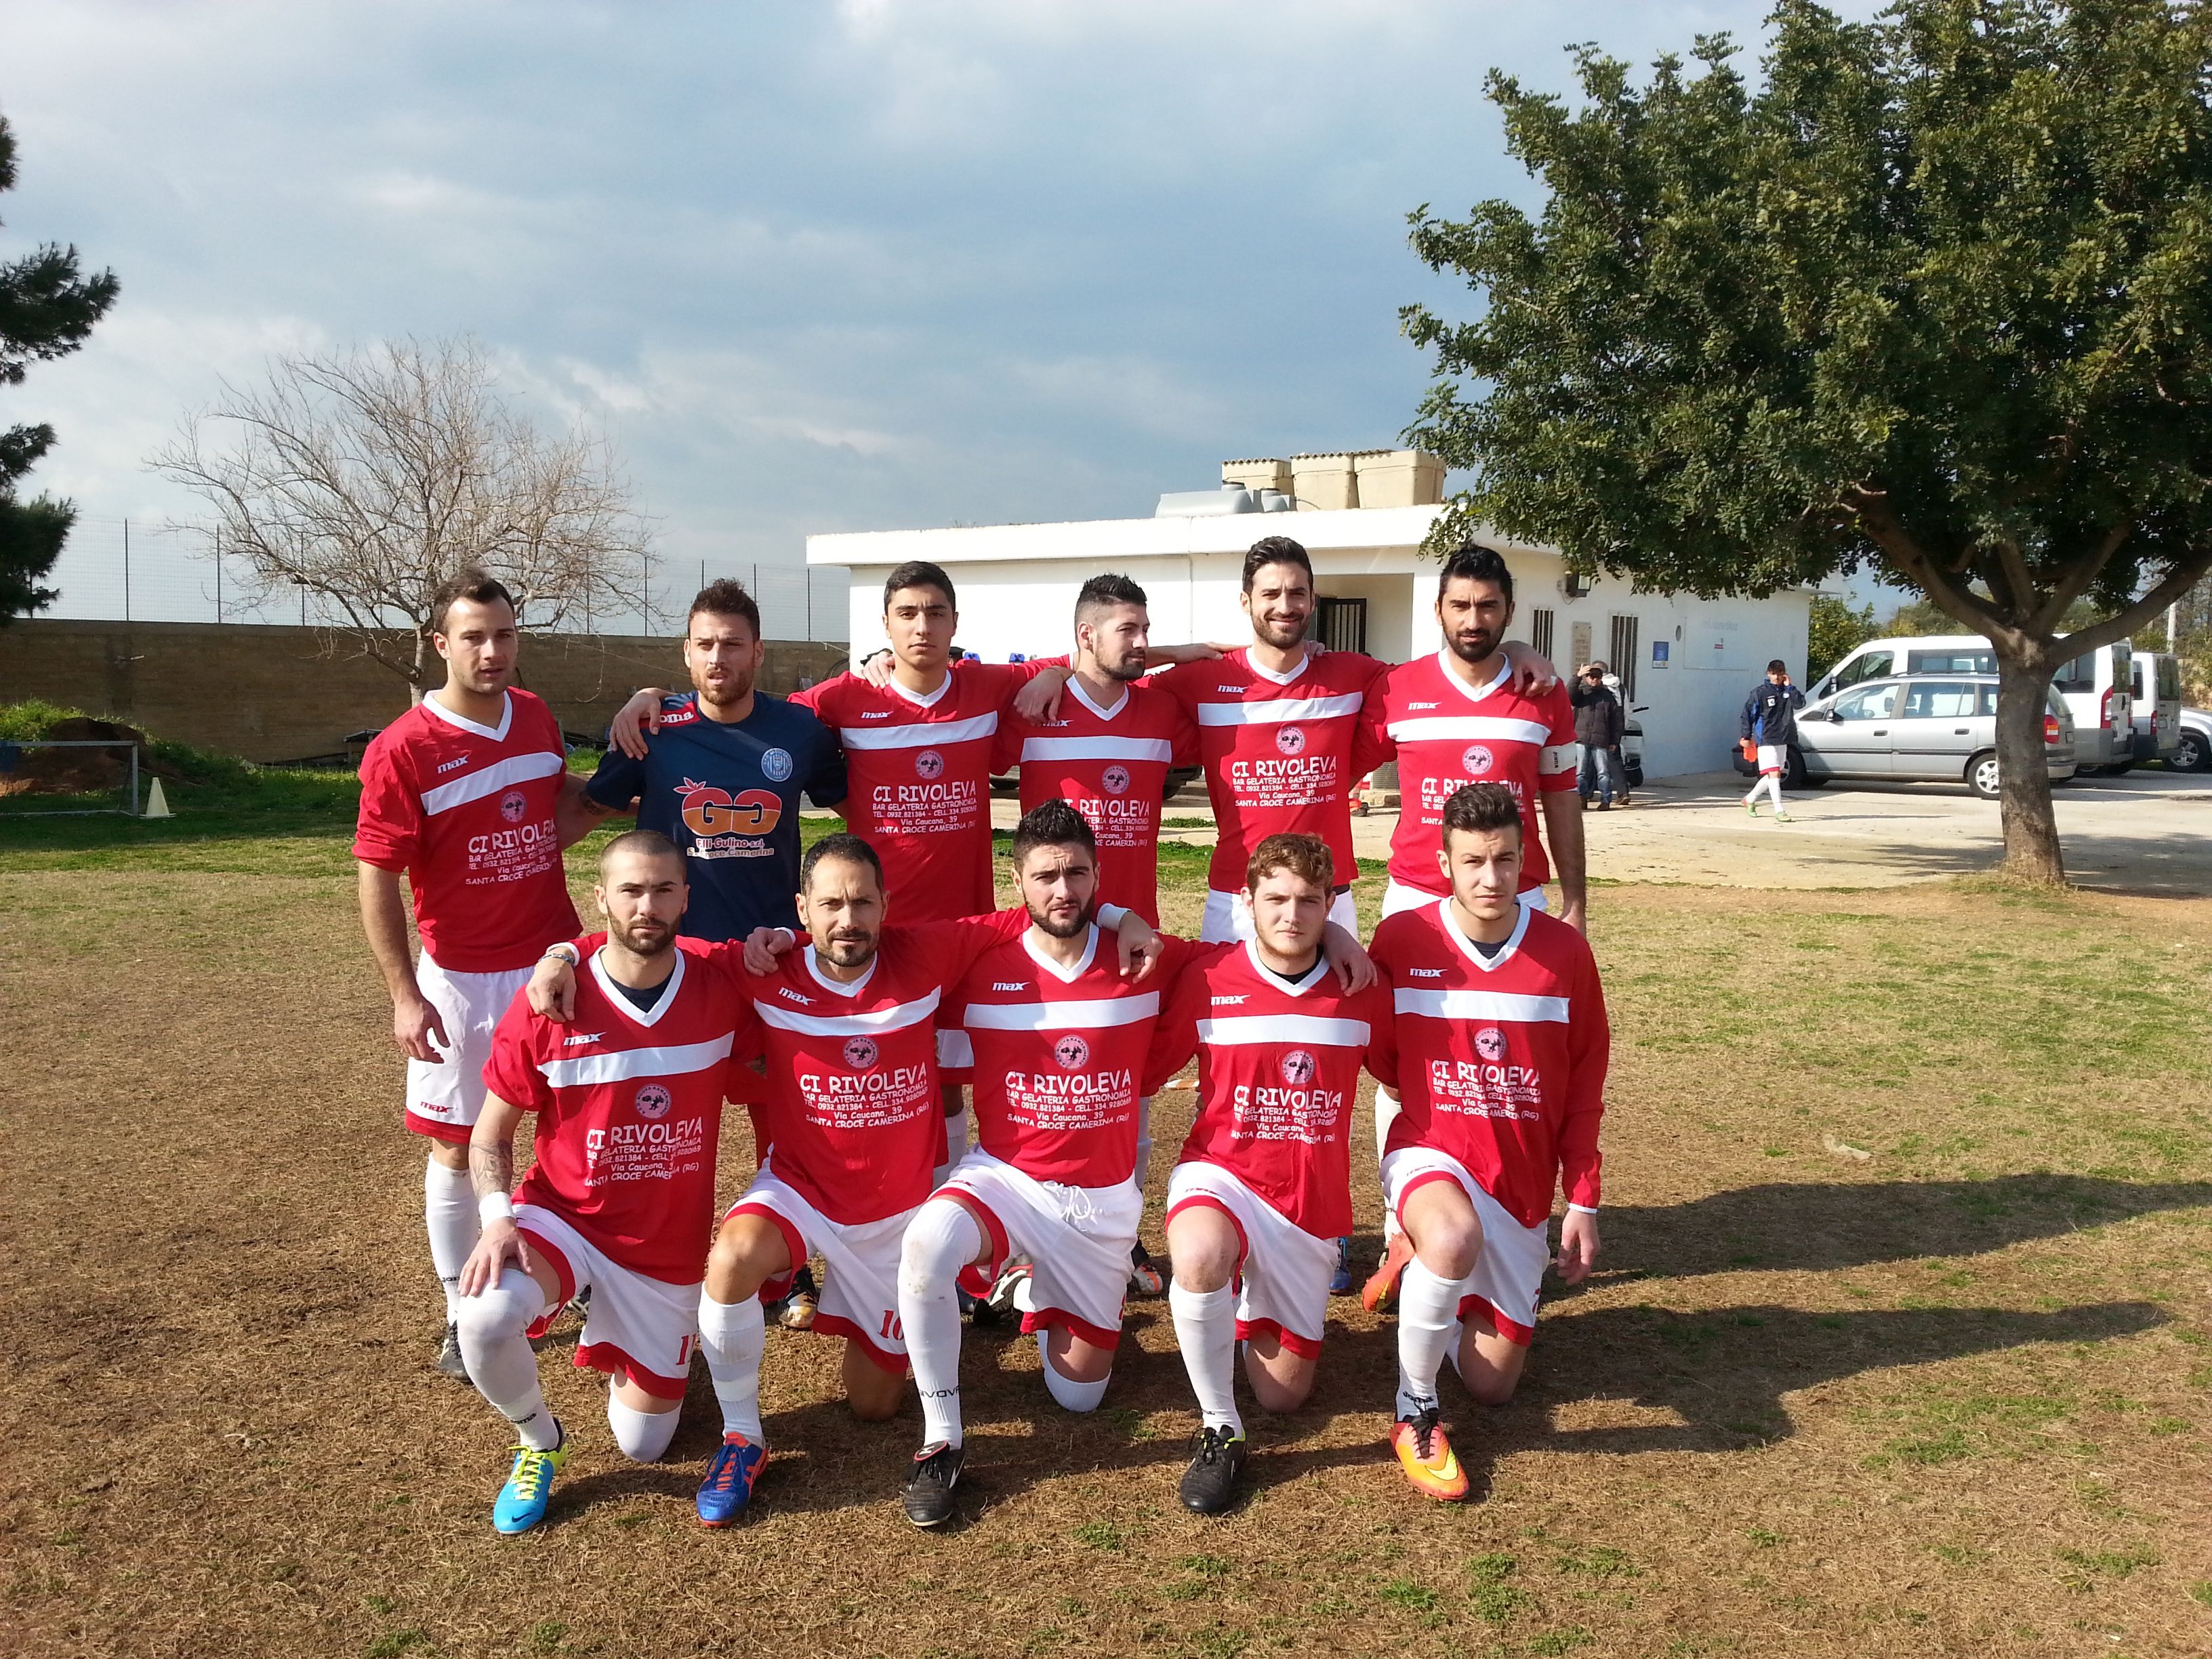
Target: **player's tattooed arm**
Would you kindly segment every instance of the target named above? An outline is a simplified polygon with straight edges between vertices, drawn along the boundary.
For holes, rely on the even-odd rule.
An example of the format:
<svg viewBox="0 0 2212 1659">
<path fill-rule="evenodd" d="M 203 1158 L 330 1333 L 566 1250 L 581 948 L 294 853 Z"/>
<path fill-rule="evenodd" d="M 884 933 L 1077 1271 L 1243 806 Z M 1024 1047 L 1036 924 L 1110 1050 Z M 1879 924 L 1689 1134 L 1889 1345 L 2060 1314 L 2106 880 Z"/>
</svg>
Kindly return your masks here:
<svg viewBox="0 0 2212 1659">
<path fill-rule="evenodd" d="M 1332 921 L 1325 927 L 1321 954 L 1330 963 L 1345 994 L 1356 994 L 1374 984 L 1378 977 L 1374 963 L 1354 934 Z"/>
<path fill-rule="evenodd" d="M 514 1182 L 513 1137 L 523 1115 L 521 1109 L 489 1092 L 470 1140 L 469 1162 L 472 1188 L 477 1199 L 481 1224 L 479 1240 L 462 1269 L 459 1286 L 462 1295 L 473 1297 L 498 1281 L 509 1262 L 527 1273 L 531 1268 L 528 1251 L 516 1227 L 509 1194 Z"/>
<path fill-rule="evenodd" d="M 667 694 L 664 688 L 648 687 L 639 690 L 621 707 L 609 725 L 610 743 L 632 759 L 644 760 L 648 752 L 648 736 L 659 729 L 662 700 Z"/>
<path fill-rule="evenodd" d="M 556 837 L 563 849 L 585 838 L 611 814 L 635 809 L 612 806 L 601 803 L 588 793 L 585 779 L 572 773 L 564 778 L 556 807 Z"/>
</svg>

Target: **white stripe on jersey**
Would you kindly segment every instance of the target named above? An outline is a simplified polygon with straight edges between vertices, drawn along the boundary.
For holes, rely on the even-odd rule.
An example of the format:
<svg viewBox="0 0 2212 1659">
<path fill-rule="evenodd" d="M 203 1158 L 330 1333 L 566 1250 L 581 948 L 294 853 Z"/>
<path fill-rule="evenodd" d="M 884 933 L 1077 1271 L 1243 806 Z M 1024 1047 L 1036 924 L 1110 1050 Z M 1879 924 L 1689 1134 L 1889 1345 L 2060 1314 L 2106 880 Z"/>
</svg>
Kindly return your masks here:
<svg viewBox="0 0 2212 1659">
<path fill-rule="evenodd" d="M 842 726 L 838 729 L 841 740 L 847 749 L 880 750 L 925 747 L 973 740 L 993 736 L 997 729 L 998 714 L 994 711 L 964 720 L 874 726 Z"/>
<path fill-rule="evenodd" d="M 963 1024 L 969 1029 L 1041 1032 L 1110 1028 L 1133 1024 L 1158 1016 L 1159 993 L 1149 992 L 1116 999 L 1010 1004 L 970 1003 L 963 1012 Z"/>
<path fill-rule="evenodd" d="M 1291 1042 L 1307 1042 L 1320 1046 L 1364 1048 L 1371 1039 L 1369 1022 L 1297 1014 L 1283 1013 L 1198 1020 L 1197 1031 L 1200 1042 L 1211 1046 L 1243 1046 Z"/>
<path fill-rule="evenodd" d="M 1543 746 L 1550 734 L 1548 726 L 1540 721 L 1492 716 L 1433 716 L 1389 721 L 1387 734 L 1396 743 L 1480 739 L 1524 742 Z"/>
<path fill-rule="evenodd" d="M 632 1079 L 689 1074 L 726 1060 L 732 1052 L 733 1034 L 726 1033 L 718 1038 L 686 1045 L 645 1048 L 543 1062 L 538 1067 L 551 1088 L 585 1086 Z"/>
<path fill-rule="evenodd" d="M 523 781 L 559 774 L 566 769 L 565 757 L 550 750 L 507 757 L 477 772 L 467 774 L 425 792 L 421 799 L 425 815 L 434 815 Z"/>
<path fill-rule="evenodd" d="M 1024 740 L 1020 757 L 1024 762 L 1091 759 L 1172 762 L 1174 750 L 1170 740 L 1100 736 L 1068 738 L 1029 738 Z"/>
<path fill-rule="evenodd" d="M 1201 726 L 1219 726 L 1279 723 L 1295 720 L 1317 720 L 1359 714 L 1364 697 L 1357 694 L 1244 702 L 1200 702 L 1196 706 L 1197 722 Z"/>
<path fill-rule="evenodd" d="M 933 988 L 922 998 L 868 1012 L 834 1016 L 805 1014 L 773 1000 L 757 997 L 753 1006 L 763 1024 L 781 1029 L 815 1036 L 852 1036 L 904 1028 L 927 1020 L 939 1006 L 941 992 Z"/>
<path fill-rule="evenodd" d="M 1553 775 L 1578 770 L 1581 750 L 1580 744 L 1546 746 L 1541 752 L 1539 767 L 1540 775 Z"/>
<path fill-rule="evenodd" d="M 1394 989 L 1395 1012 L 1455 1020 L 1485 1019 L 1528 1023 L 1568 1023 L 1569 999 L 1467 989 L 1428 990 L 1401 988 Z"/>
</svg>

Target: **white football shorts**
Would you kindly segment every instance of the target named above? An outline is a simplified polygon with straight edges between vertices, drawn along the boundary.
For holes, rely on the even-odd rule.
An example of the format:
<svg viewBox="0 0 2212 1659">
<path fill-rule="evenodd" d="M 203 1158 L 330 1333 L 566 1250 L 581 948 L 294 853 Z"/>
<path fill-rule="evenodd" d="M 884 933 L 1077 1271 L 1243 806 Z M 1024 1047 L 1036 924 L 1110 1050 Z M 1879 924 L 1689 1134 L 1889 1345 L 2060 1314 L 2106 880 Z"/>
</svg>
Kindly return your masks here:
<svg viewBox="0 0 2212 1659">
<path fill-rule="evenodd" d="M 1759 744 L 1756 747 L 1757 766 L 1761 775 L 1784 774 L 1787 768 L 1787 746 Z"/>
<path fill-rule="evenodd" d="M 696 1322 L 702 1281 L 677 1285 L 637 1273 L 611 1259 L 561 1214 L 544 1206 L 525 1204 L 515 1206 L 514 1223 L 529 1247 L 551 1262 L 559 1281 L 559 1301 L 528 1332 L 532 1340 L 544 1335 L 580 1291 L 589 1288 L 592 1297 L 575 1354 L 575 1365 L 627 1379 L 659 1399 L 682 1401 L 692 1355 L 697 1348 Z"/>
<path fill-rule="evenodd" d="M 822 1256 L 827 1269 L 811 1329 L 819 1334 L 848 1338 L 880 1368 L 902 1376 L 908 1366 L 907 1351 L 897 1310 L 896 1285 L 903 1233 L 915 1212 L 911 1209 L 868 1223 L 842 1224 L 823 1215 L 803 1194 L 774 1172 L 772 1154 L 724 1218 L 742 1213 L 761 1215 L 776 1225 L 784 1237 L 793 1266 L 789 1273 L 762 1287 L 763 1300 L 776 1300 L 787 1292 L 792 1275 L 816 1253 Z"/>
<path fill-rule="evenodd" d="M 1381 1172 L 1388 1210 L 1402 1224 L 1401 1206 L 1408 1193 L 1431 1180 L 1448 1179 L 1456 1182 L 1468 1196 L 1483 1231 L 1484 1243 L 1472 1272 L 1461 1282 L 1460 1320 L 1476 1311 L 1486 1312 L 1503 1336 L 1524 1347 L 1532 1342 L 1543 1273 L 1550 1260 L 1548 1224 L 1532 1228 L 1522 1224 L 1484 1188 L 1457 1159 L 1430 1147 L 1409 1146 L 1393 1151 L 1382 1160 Z"/>
<path fill-rule="evenodd" d="M 1208 890 L 1205 902 L 1200 938 L 1202 943 L 1248 941 L 1254 937 L 1254 926 L 1245 894 Z M 1348 890 L 1334 896 L 1326 918 L 1357 938 L 1358 922 L 1352 892 Z"/>
<path fill-rule="evenodd" d="M 1258 1334 L 1274 1334 L 1286 1349 L 1305 1358 L 1318 1358 L 1323 1337 L 1329 1282 L 1338 1258 L 1335 1240 L 1317 1237 L 1295 1224 L 1231 1171 L 1213 1164 L 1195 1162 L 1178 1164 L 1170 1175 L 1164 1220 L 1170 1231 L 1178 1212 L 1200 1206 L 1226 1212 L 1243 1242 L 1237 1279 L 1237 1334 L 1240 1341 Z"/>
<path fill-rule="evenodd" d="M 1428 892 L 1405 885 L 1394 878 L 1388 883 L 1383 897 L 1380 920 L 1402 911 L 1415 910 L 1437 903 L 1444 896 Z M 1530 887 L 1518 894 L 1519 902 L 1525 907 L 1541 912 L 1548 912 L 1547 896 L 1543 887 Z"/>
<path fill-rule="evenodd" d="M 985 1295 L 1009 1259 L 1018 1254 L 1030 1259 L 1035 1311 L 1024 1314 L 1024 1331 L 1062 1326 L 1096 1347 L 1113 1349 L 1121 1339 L 1121 1313 L 1144 1204 L 1134 1179 L 1109 1188 L 1081 1188 L 1038 1181 L 978 1148 L 968 1152 L 938 1190 L 959 1194 L 981 1215 L 991 1257 L 982 1267 L 963 1270 L 963 1280 L 972 1295 Z"/>
<path fill-rule="evenodd" d="M 460 973 L 444 969 L 425 953 L 416 963 L 416 983 L 438 1013 L 449 1039 L 435 1061 L 407 1060 L 405 1121 L 410 1130 L 451 1142 L 465 1143 L 480 1113 L 486 1091 L 482 1072 L 489 1060 L 494 1030 L 533 971 L 535 965 L 494 973 Z"/>
</svg>

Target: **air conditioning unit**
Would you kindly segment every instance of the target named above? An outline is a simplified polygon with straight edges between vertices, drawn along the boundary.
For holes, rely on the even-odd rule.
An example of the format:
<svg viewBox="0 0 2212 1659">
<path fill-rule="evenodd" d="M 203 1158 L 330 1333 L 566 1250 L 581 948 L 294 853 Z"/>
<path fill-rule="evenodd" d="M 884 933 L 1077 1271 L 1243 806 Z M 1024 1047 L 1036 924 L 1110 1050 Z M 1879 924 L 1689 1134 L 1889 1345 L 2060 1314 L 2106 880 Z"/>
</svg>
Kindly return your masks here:
<svg viewBox="0 0 2212 1659">
<path fill-rule="evenodd" d="M 1580 598 L 1588 596 L 1593 589 L 1595 578 L 1578 573 L 1570 572 L 1560 583 L 1561 591 L 1569 598 Z"/>
</svg>

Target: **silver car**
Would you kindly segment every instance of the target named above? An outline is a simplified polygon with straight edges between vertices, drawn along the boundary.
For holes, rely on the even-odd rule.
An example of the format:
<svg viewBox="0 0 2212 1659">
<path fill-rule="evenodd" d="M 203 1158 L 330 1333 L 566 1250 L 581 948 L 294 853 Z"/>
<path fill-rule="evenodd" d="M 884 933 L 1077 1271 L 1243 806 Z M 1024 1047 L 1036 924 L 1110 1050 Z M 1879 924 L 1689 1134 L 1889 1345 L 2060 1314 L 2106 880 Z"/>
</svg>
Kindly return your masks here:
<svg viewBox="0 0 2212 1659">
<path fill-rule="evenodd" d="M 1999 791 L 1995 744 L 1998 680 L 1993 674 L 1877 679 L 1858 683 L 1830 699 L 1808 705 L 1797 716 L 1798 747 L 1805 781 L 1816 784 L 1832 779 L 1884 779 L 1963 781 L 1978 797 L 1996 799 Z M 2044 732 L 2046 771 L 2052 782 L 2071 779 L 2076 771 L 2074 720 L 2063 696 L 2048 690 Z"/>
</svg>

